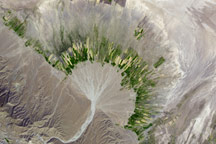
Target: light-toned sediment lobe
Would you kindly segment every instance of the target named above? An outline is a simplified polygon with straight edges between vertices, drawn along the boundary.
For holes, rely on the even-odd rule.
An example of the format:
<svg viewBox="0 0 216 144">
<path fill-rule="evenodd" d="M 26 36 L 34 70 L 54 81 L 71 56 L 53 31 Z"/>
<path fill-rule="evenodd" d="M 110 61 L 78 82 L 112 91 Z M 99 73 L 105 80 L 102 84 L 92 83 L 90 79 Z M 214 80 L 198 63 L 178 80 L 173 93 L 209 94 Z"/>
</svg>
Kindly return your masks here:
<svg viewBox="0 0 216 144">
<path fill-rule="evenodd" d="M 132 114 L 134 110 L 135 105 L 134 103 L 136 96 L 134 92 L 129 90 L 119 90 L 123 88 L 120 84 L 122 79 L 121 74 L 117 72 L 116 68 L 115 68 L 110 65 L 106 64 L 102 67 L 100 63 L 85 62 L 77 65 L 76 69 L 73 70 L 73 74 L 69 77 L 68 77 L 75 86 L 75 88 L 85 95 L 91 102 L 91 106 L 90 111 L 88 117 L 82 125 L 79 131 L 70 139 L 61 139 L 57 137 L 53 137 L 49 139 L 58 138 L 62 143 L 67 143 L 75 141 L 80 137 L 87 128 L 92 121 L 96 110 L 100 110 L 110 117 L 113 123 L 118 124 L 121 126 L 127 125 L 128 119 Z"/>
<path fill-rule="evenodd" d="M 73 73 L 71 78 L 73 82 L 77 85 L 77 89 L 83 92 L 91 102 L 91 114 L 84 124 L 83 123 L 82 131 L 79 136 L 75 139 L 70 140 L 71 142 L 77 140 L 86 129 L 92 120 L 95 114 L 95 110 L 100 110 L 104 112 L 108 116 L 109 116 L 113 123 L 118 124 L 122 127 L 128 123 L 128 119 L 133 113 L 135 107 L 135 103 L 136 95 L 132 90 L 122 89 L 121 82 L 122 78 L 120 73 L 118 73 L 116 69 L 110 65 L 106 64 L 102 67 L 100 63 L 96 63 L 86 62 L 87 63 L 82 63 L 77 66 L 77 68 L 73 70 Z"/>
</svg>

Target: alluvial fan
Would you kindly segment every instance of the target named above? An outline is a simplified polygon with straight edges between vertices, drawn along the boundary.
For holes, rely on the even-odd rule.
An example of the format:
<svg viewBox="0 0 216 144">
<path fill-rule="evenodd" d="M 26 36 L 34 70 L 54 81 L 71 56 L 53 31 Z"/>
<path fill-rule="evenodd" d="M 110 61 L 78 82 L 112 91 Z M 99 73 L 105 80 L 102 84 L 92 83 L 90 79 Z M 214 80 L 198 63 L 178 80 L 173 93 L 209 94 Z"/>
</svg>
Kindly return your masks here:
<svg viewBox="0 0 216 144">
<path fill-rule="evenodd" d="M 197 25 L 188 27 L 194 22 L 204 18 L 206 13 L 215 13 L 211 10 L 214 6 L 210 3 L 201 11 L 197 12 L 197 7 L 201 7 L 206 4 L 201 2 L 195 7 L 191 2 L 185 2 L 184 6 L 176 8 L 179 2 L 174 3 L 155 0 L 150 1 L 146 0 L 99 0 L 47 0 L 43 1 L 37 0 L 26 1 L 0 0 L 0 14 L 2 18 L 0 22 L 0 38 L 1 42 L 0 47 L 0 125 L 1 129 L 0 138 L 6 143 L 45 143 L 102 144 L 123 143 L 127 144 L 136 143 L 203 143 L 207 141 L 212 142 L 215 138 L 211 123 L 214 119 L 211 101 L 215 98 L 202 98 L 202 89 L 209 87 L 214 90 L 212 78 L 214 74 L 206 64 L 214 66 L 213 61 L 204 59 L 210 54 L 201 47 L 214 45 L 212 38 L 214 31 L 209 32 Z M 205 40 L 201 39 L 202 45 L 198 45 L 199 38 L 197 34 L 205 33 Z M 182 21 L 178 19 L 185 12 L 189 13 Z M 214 23 L 208 22 L 209 29 L 214 28 Z M 194 16 L 194 21 L 187 20 L 190 15 Z M 170 7 L 177 9 L 171 13 Z M 203 61 L 198 61 L 199 54 Z M 186 12 L 185 7 L 191 7 Z M 215 54 L 212 49 L 211 56 Z M 194 43 L 191 47 L 189 43 Z M 204 131 L 204 136 L 200 133 Z"/>
</svg>

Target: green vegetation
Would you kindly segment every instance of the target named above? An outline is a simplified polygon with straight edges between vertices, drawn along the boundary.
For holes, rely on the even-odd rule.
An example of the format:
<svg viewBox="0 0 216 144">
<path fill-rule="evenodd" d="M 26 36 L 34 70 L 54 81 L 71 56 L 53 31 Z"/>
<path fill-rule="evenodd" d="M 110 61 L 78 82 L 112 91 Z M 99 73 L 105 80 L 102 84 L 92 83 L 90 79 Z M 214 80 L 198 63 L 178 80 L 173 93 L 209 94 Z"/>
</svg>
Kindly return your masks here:
<svg viewBox="0 0 216 144">
<path fill-rule="evenodd" d="M 165 62 L 165 59 L 162 57 L 160 57 L 158 61 L 154 64 L 154 67 L 157 68 Z"/>
<path fill-rule="evenodd" d="M 94 36 L 92 37 L 87 36 L 83 37 L 77 32 L 71 32 L 68 34 L 66 34 L 63 27 L 61 27 L 59 32 L 61 40 L 61 44 L 57 47 L 55 47 L 55 51 L 50 51 L 46 50 L 38 40 L 28 39 L 25 43 L 25 47 L 33 47 L 36 52 L 44 57 L 47 62 L 55 68 L 61 71 L 65 72 L 66 75 L 72 74 L 72 70 L 75 68 L 78 63 L 86 61 L 94 62 L 94 61 L 98 62 L 102 64 L 102 67 L 106 63 L 108 63 L 115 67 L 120 71 L 123 78 L 121 82 L 121 86 L 126 89 L 133 89 L 136 94 L 135 108 L 134 112 L 129 119 L 128 124 L 124 127 L 135 132 L 138 136 L 139 140 L 143 140 L 143 132 L 148 129 L 153 125 L 150 121 L 157 113 L 158 107 L 150 103 L 153 97 L 151 94 L 152 89 L 156 86 L 156 81 L 150 78 L 155 73 L 148 69 L 148 65 L 137 53 L 134 49 L 130 47 L 123 51 L 121 44 L 116 44 L 110 41 L 110 40 L 103 36 L 99 39 L 97 27 L 95 25 L 94 30 Z M 24 37 L 26 28 L 25 27 L 26 22 L 21 22 L 18 18 L 14 17 L 10 18 L 6 17 L 2 17 L 5 21 L 5 25 L 9 27 L 15 31 L 20 37 Z M 144 35 L 143 29 L 138 29 L 140 30 L 135 30 L 135 35 L 138 40 Z M 155 69 L 161 65 L 165 60 L 162 56 L 154 65 Z M 7 13 L 10 15 L 12 13 Z"/>
<path fill-rule="evenodd" d="M 12 15 L 11 11 L 7 11 L 9 12 L 4 16 L 3 17 L 4 24 L 9 27 L 9 28 L 14 30 L 14 33 L 15 31 L 17 35 L 23 38 L 24 36 L 24 34 L 26 30 L 26 23 L 25 21 L 21 22 L 17 17 Z"/>
<path fill-rule="evenodd" d="M 215 128 L 209 136 L 207 140 L 206 139 L 207 142 L 205 143 L 211 144 L 215 144 L 216 142 L 216 131 Z"/>
<path fill-rule="evenodd" d="M 11 142 L 6 138 L 4 138 L 7 143 L 9 144 Z"/>
<path fill-rule="evenodd" d="M 176 142 L 176 137 L 172 135 L 170 137 L 170 142 L 167 144 L 175 144 Z"/>
<path fill-rule="evenodd" d="M 137 28 L 134 32 L 134 36 L 138 39 L 136 40 L 140 40 L 144 35 L 144 30 L 142 28 Z"/>
</svg>

